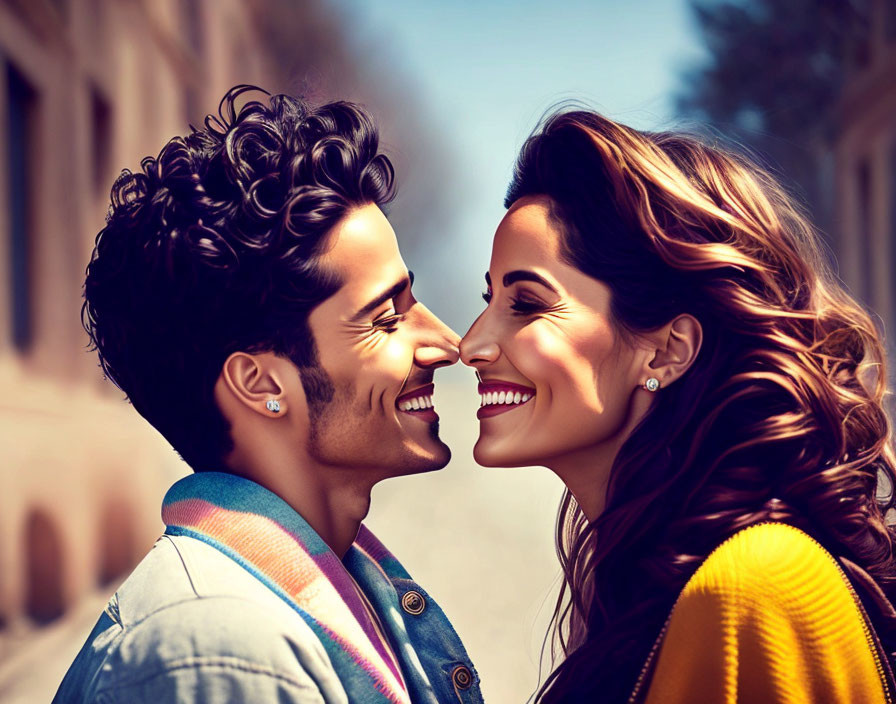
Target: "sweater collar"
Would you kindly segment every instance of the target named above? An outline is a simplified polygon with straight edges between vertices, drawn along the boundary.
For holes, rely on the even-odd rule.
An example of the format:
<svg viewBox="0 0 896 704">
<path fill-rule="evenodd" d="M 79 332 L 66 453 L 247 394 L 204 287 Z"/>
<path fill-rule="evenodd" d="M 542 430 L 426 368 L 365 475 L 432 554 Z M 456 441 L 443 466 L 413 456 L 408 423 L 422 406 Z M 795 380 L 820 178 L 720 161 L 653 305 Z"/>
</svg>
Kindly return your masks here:
<svg viewBox="0 0 896 704">
<path fill-rule="evenodd" d="M 383 646 L 342 562 L 302 517 L 278 496 L 253 481 L 227 473 L 204 472 L 190 475 L 174 484 L 163 499 L 162 516 L 168 534 L 189 536 L 211 544 L 238 562 L 297 611 L 321 640 L 352 701 L 409 702 L 396 665 Z M 366 543 L 379 542 L 364 528 L 359 536 Z M 370 699 L 371 686 L 381 696 Z M 384 561 L 392 557 L 381 546 Z"/>
</svg>

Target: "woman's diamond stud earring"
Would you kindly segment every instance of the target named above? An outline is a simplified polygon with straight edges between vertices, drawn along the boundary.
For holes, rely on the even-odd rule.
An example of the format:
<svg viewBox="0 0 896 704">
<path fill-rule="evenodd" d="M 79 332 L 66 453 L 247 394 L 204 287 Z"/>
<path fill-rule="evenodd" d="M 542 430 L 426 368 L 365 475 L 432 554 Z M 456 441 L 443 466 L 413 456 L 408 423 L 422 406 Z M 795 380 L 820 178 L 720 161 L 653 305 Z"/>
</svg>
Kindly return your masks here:
<svg viewBox="0 0 896 704">
<path fill-rule="evenodd" d="M 266 408 L 270 411 L 277 413 L 281 410 L 281 408 L 279 400 L 271 399 L 266 402 Z"/>
<path fill-rule="evenodd" d="M 653 392 L 657 391 L 660 387 L 660 383 L 658 379 L 653 377 L 651 377 L 646 380 L 645 387 L 648 391 Z"/>
</svg>

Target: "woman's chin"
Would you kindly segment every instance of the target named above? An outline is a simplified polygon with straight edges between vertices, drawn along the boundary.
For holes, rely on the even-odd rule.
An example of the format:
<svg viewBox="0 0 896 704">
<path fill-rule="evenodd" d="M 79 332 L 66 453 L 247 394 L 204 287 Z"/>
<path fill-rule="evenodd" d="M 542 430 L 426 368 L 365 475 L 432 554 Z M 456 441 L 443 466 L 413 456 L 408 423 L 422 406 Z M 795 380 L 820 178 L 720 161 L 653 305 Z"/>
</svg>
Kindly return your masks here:
<svg viewBox="0 0 896 704">
<path fill-rule="evenodd" d="M 506 447 L 506 443 L 494 438 L 485 439 L 480 437 L 473 449 L 474 460 L 482 467 L 519 467 L 530 466 L 539 464 L 536 458 L 530 458 L 528 453 L 521 453 L 518 446 L 514 448 Z"/>
</svg>

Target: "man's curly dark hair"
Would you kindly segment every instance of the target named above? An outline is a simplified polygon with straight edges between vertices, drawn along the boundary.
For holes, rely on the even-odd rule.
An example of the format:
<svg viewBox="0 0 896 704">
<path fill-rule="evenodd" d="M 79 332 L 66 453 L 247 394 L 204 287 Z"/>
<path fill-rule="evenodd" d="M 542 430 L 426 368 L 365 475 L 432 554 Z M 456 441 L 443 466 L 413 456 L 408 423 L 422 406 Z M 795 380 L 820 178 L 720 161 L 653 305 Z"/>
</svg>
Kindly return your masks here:
<svg viewBox="0 0 896 704">
<path fill-rule="evenodd" d="M 123 171 L 111 190 L 112 203 L 106 225 L 98 235 L 86 275 L 82 319 L 106 376 L 124 392 L 137 411 L 161 432 L 195 471 L 224 469 L 223 459 L 233 448 L 228 425 L 212 394 L 224 361 L 234 351 L 271 352 L 289 358 L 298 366 L 309 403 L 326 401 L 333 389 L 318 362 L 314 341 L 306 321 L 311 310 L 341 288 L 339 277 L 319 264 L 329 231 L 354 207 L 370 204 L 385 205 L 394 197 L 394 170 L 388 158 L 378 151 L 378 133 L 370 117 L 357 105 L 340 101 L 316 107 L 290 95 L 270 95 L 267 104 L 250 100 L 237 111 L 236 100 L 246 92 L 262 90 L 244 84 L 231 89 L 221 101 L 218 116 L 206 117 L 205 128 L 167 142 L 157 158 L 147 157 L 141 162 L 142 172 Z"/>
</svg>

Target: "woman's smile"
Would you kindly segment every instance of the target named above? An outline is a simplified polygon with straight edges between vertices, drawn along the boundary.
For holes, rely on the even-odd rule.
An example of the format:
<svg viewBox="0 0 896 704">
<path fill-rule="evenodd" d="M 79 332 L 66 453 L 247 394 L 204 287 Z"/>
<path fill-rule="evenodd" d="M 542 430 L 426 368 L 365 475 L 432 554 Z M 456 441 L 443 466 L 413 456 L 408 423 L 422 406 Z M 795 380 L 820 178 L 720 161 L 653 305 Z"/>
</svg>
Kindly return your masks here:
<svg viewBox="0 0 896 704">
<path fill-rule="evenodd" d="M 519 408 L 535 398 L 535 389 L 518 384 L 499 380 L 482 380 L 478 388 L 481 399 L 481 404 L 476 416 L 481 420 Z"/>
</svg>

